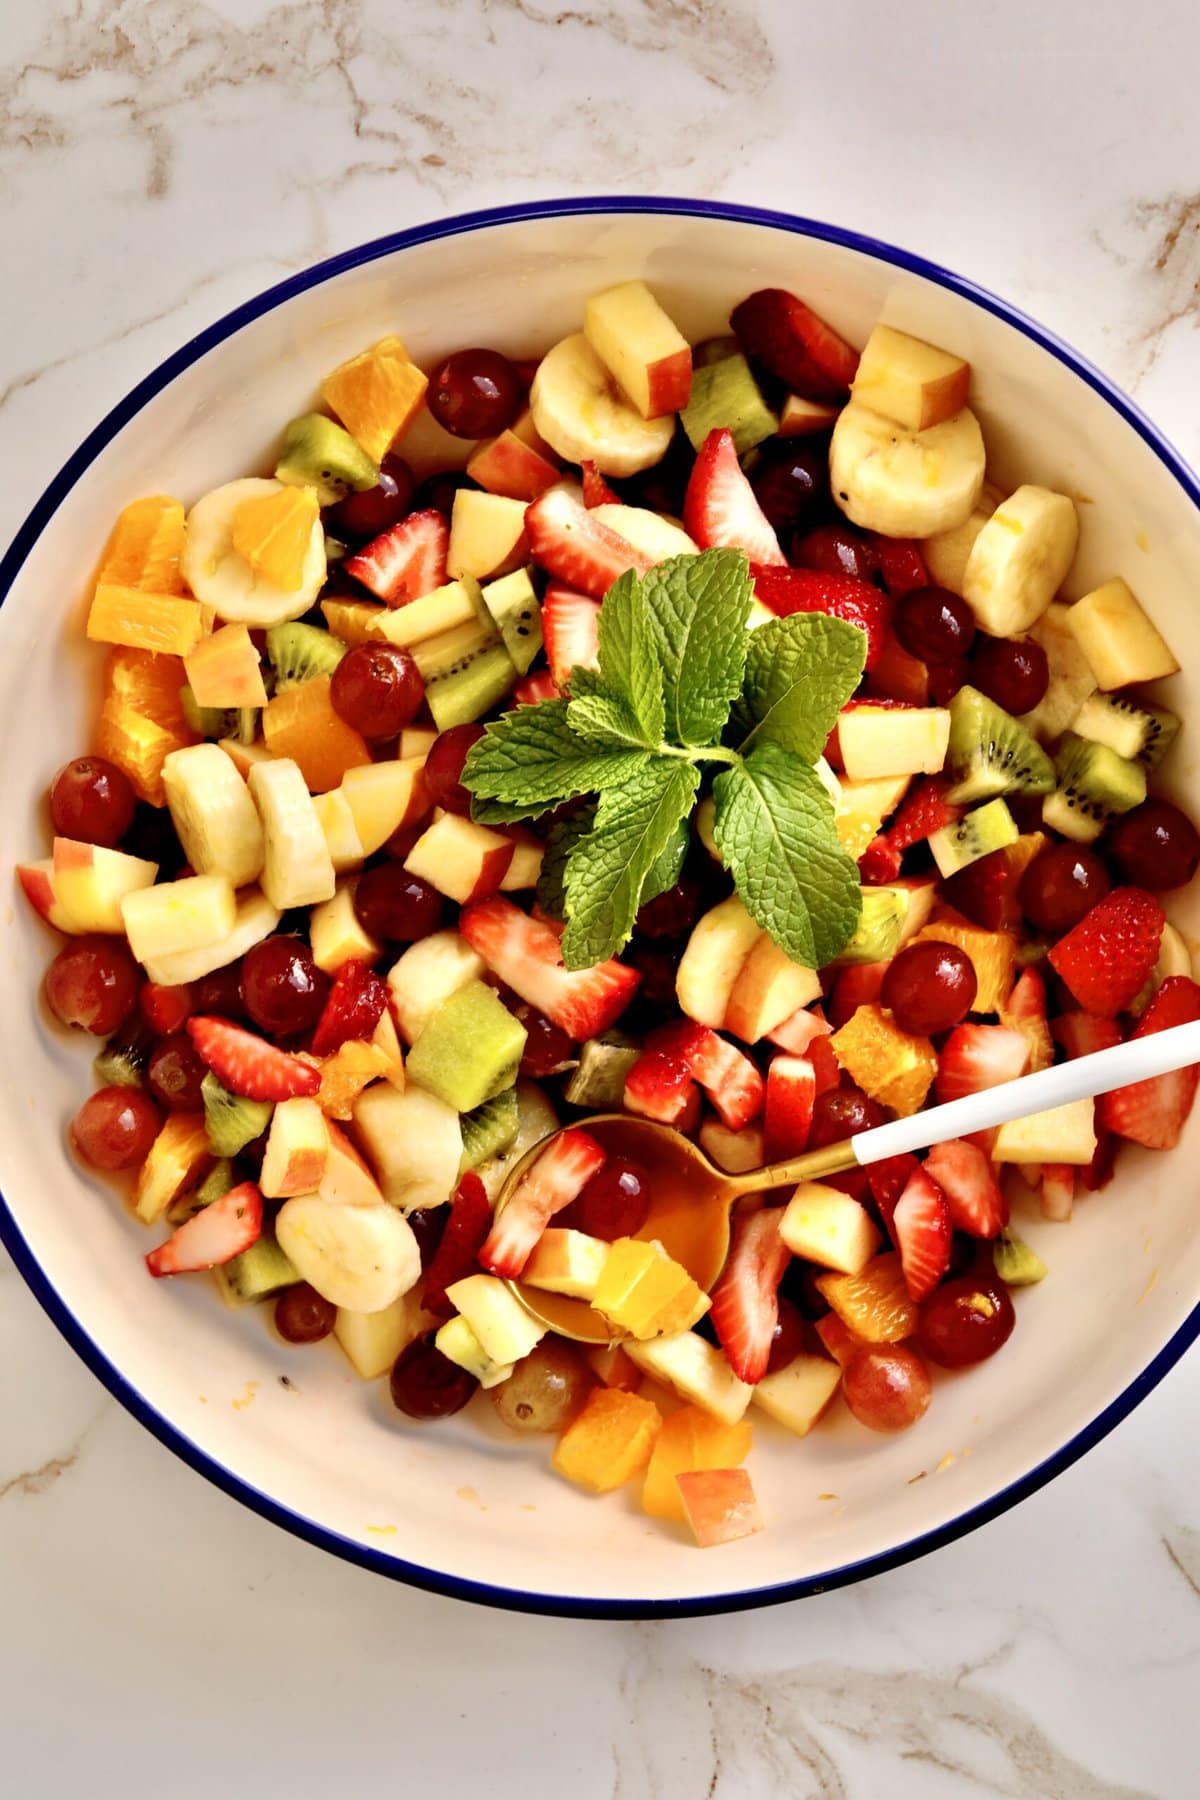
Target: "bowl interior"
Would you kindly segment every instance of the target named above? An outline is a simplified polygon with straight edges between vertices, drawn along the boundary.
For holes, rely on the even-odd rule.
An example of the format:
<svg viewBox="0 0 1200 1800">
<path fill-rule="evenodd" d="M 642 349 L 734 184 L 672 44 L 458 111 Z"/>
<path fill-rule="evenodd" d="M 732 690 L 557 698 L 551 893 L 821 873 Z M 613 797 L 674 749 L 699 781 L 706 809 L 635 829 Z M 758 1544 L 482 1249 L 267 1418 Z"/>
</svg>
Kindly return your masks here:
<svg viewBox="0 0 1200 1800">
<path fill-rule="evenodd" d="M 362 1385 L 331 1345 L 299 1352 L 273 1340 L 259 1314 L 226 1312 L 204 1279 L 153 1284 L 139 1267 L 150 1238 L 66 1153 L 63 1129 L 89 1086 L 89 1047 L 50 1026 L 34 995 L 54 942 L 20 903 L 4 913 L 0 971 L 7 1028 L 0 1043 L 0 1182 L 23 1243 L 64 1307 L 148 1409 L 252 1498 L 396 1571 L 413 1564 L 436 1583 L 510 1590 L 546 1605 L 700 1603 L 790 1584 L 809 1584 L 949 1526 L 1057 1454 L 1132 1387 L 1186 1323 L 1200 1296 L 1200 1249 L 1185 1161 L 1200 1142 L 1197 1120 L 1176 1157 L 1126 1151 L 1117 1183 L 1080 1204 L 1069 1227 L 1046 1225 L 1031 1211 L 1017 1224 L 1051 1267 L 1045 1284 L 1017 1295 L 1018 1328 L 1001 1357 L 966 1376 L 937 1376 L 933 1407 L 919 1428 L 896 1440 L 870 1436 L 841 1411 L 804 1442 L 757 1421 L 753 1473 L 770 1529 L 713 1557 L 638 1512 L 634 1491 L 591 1502 L 550 1473 L 548 1440 L 517 1440 L 495 1425 L 487 1399 L 439 1427 L 410 1426 L 391 1409 L 384 1384 Z M 1186 668 L 1170 685 L 1170 706 L 1190 718 L 1200 669 L 1200 544 L 1193 501 L 1148 440 L 1081 374 L 1004 318 L 912 268 L 856 247 L 740 217 L 618 211 L 518 218 L 394 249 L 316 282 L 242 323 L 145 401 L 68 491 L 18 573 L 0 615 L 0 700 L 9 802 L 0 818 L 0 858 L 7 867 L 45 852 L 45 784 L 57 765 L 84 746 L 95 713 L 100 659 L 80 633 L 90 576 L 115 512 L 139 494 L 170 491 L 189 503 L 211 485 L 269 465 L 281 423 L 315 401 L 321 374 L 377 337 L 398 329 L 418 361 L 476 341 L 528 356 L 578 328 L 586 295 L 615 280 L 645 276 L 692 340 L 725 330 L 730 304 L 756 286 L 792 287 L 859 343 L 879 316 L 970 357 L 993 473 L 1000 482 L 1043 481 L 1078 497 L 1083 525 L 1075 591 L 1117 572 L 1129 579 Z M 1188 730 L 1173 754 L 1175 788 L 1195 796 L 1198 746 Z M 1169 912 L 1191 942 L 1200 930 L 1195 900 L 1171 896 Z M 416 455 L 427 462 L 449 447 L 425 431 Z"/>
</svg>

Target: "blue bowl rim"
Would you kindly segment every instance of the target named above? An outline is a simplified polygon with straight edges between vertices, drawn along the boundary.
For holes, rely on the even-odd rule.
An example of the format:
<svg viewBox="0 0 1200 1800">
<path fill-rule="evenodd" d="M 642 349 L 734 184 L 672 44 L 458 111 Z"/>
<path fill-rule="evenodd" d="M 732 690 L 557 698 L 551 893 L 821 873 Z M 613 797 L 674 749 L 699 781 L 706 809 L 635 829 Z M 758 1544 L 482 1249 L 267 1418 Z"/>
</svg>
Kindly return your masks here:
<svg viewBox="0 0 1200 1800">
<path fill-rule="evenodd" d="M 0 1193 L 0 1240 L 53 1324 L 111 1395 L 167 1448 L 223 1492 L 304 1541 L 378 1574 L 455 1599 L 533 1614 L 600 1619 L 660 1619 L 715 1615 L 817 1595 L 897 1567 L 959 1539 L 998 1516 L 1066 1470 L 1114 1429 L 1153 1390 L 1200 1334 L 1199 1304 L 1142 1372 L 1081 1431 L 1025 1475 L 957 1517 L 892 1548 L 816 1575 L 769 1585 L 677 1600 L 543 1594 L 458 1577 L 377 1551 L 298 1514 L 226 1468 L 154 1408 L 111 1363 L 55 1290 Z M 549 218 L 633 214 L 713 218 L 772 228 L 857 251 L 950 290 L 1007 323 L 1069 368 L 1124 418 L 1200 509 L 1200 481 L 1180 453 L 1116 384 L 1055 334 L 979 285 L 923 257 L 864 234 L 792 214 L 742 204 L 671 197 L 618 195 L 541 200 L 460 213 L 368 241 L 287 278 L 228 312 L 167 357 L 106 414 L 63 465 L 33 506 L 0 562 L 0 606 L 37 540 L 71 489 L 111 440 L 156 395 L 214 346 L 298 294 L 397 251 L 499 225 Z"/>
</svg>

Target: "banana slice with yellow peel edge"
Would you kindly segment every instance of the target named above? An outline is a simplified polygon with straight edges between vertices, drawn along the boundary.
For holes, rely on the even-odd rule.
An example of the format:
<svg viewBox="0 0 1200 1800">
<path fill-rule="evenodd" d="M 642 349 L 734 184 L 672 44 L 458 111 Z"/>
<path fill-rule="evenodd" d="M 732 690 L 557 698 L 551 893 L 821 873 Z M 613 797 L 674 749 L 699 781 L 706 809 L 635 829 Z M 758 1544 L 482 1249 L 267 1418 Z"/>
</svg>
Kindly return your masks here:
<svg viewBox="0 0 1200 1800">
<path fill-rule="evenodd" d="M 188 513 L 181 572 L 194 597 L 224 620 L 262 629 L 298 618 L 312 607 L 326 577 L 325 535 L 318 517 L 312 528 L 300 586 L 290 592 L 276 587 L 257 574 L 233 546 L 233 520 L 242 502 L 284 489 L 283 482 L 259 478 L 246 478 L 227 483 L 205 495 Z"/>
<path fill-rule="evenodd" d="M 967 407 L 940 424 L 916 433 L 852 400 L 839 414 L 830 444 L 830 479 L 835 502 L 854 524 L 892 537 L 925 538 L 956 528 L 968 519 L 979 498 L 985 478 L 985 449 L 978 421 Z"/>
<path fill-rule="evenodd" d="M 674 414 L 646 421 L 619 388 L 582 331 L 559 342 L 541 359 L 530 392 L 530 406 L 535 430 L 565 462 L 592 461 L 602 474 L 624 478 L 656 465 L 666 453 L 674 434 Z"/>
</svg>

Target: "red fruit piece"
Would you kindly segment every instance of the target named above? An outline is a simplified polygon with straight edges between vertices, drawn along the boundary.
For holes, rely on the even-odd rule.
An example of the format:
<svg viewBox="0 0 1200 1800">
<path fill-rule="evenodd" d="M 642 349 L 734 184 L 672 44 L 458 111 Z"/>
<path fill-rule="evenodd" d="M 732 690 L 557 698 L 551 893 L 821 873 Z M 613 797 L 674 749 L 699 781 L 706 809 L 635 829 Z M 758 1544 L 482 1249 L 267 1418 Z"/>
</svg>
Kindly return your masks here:
<svg viewBox="0 0 1200 1800">
<path fill-rule="evenodd" d="M 863 631 L 867 638 L 866 669 L 873 670 L 885 648 L 891 611 L 891 601 L 874 586 L 853 576 L 809 570 L 764 566 L 762 559 L 752 557 L 752 573 L 756 595 L 769 610 L 783 618 L 799 612 L 819 612 L 839 618 Z"/>
<path fill-rule="evenodd" d="M 892 1230 L 892 1220 L 896 1206 L 908 1183 L 921 1167 L 919 1160 L 912 1153 L 901 1153 L 869 1165 L 867 1171 L 867 1183 L 872 1198 L 890 1234 Z"/>
<path fill-rule="evenodd" d="M 910 1297 L 918 1303 L 928 1297 L 944 1277 L 949 1267 L 952 1236 L 951 1220 L 945 1196 L 936 1181 L 921 1167 L 909 1177 L 892 1214 L 891 1231 L 900 1254 L 902 1271 Z"/>
<path fill-rule="evenodd" d="M 755 291 L 732 310 L 729 323 L 747 357 L 753 358 L 797 395 L 816 401 L 843 399 L 858 369 L 859 354 L 798 297 L 783 289 L 769 288 Z"/>
<path fill-rule="evenodd" d="M 571 670 L 576 667 L 595 669 L 598 663 L 599 603 L 583 594 L 577 593 L 556 582 L 547 586 L 542 608 L 542 622 L 546 653 L 553 681 L 561 688 L 568 687 Z"/>
<path fill-rule="evenodd" d="M 779 1233 L 782 1208 L 769 1208 L 741 1217 L 735 1222 L 730 1252 L 723 1273 L 712 1291 L 710 1319 L 734 1373 L 743 1381 L 756 1384 L 765 1375 L 778 1319 L 778 1289 L 791 1256 Z"/>
<path fill-rule="evenodd" d="M 492 1207 L 482 1181 L 474 1171 L 468 1171 L 460 1179 L 441 1238 L 423 1278 L 422 1301 L 424 1308 L 438 1318 L 449 1318 L 455 1310 L 446 1296 L 446 1287 L 478 1270 L 480 1251 L 492 1226 Z"/>
<path fill-rule="evenodd" d="M 655 1030 L 647 1040 L 647 1049 L 660 1051 L 683 1062 L 691 1075 L 707 1093 L 724 1124 L 733 1130 L 739 1130 L 756 1119 L 763 1109 L 765 1093 L 763 1079 L 754 1063 L 741 1051 L 708 1027 L 685 1020 Z"/>
<path fill-rule="evenodd" d="M 193 988 L 188 984 L 166 986 L 146 981 L 139 994 L 139 1006 L 145 1021 L 156 1034 L 164 1037 L 173 1035 L 182 1029 L 191 1013 L 195 998 Z"/>
<path fill-rule="evenodd" d="M 608 1030 L 632 1000 L 640 981 L 639 973 L 613 960 L 579 972 L 563 969 L 558 931 L 545 920 L 533 919 L 499 895 L 467 905 L 460 915 L 459 930 L 495 975 L 579 1042 Z"/>
<path fill-rule="evenodd" d="M 1128 887 L 1111 890 L 1050 951 L 1048 960 L 1086 1011 L 1102 1016 L 1111 1016 L 1128 1008 L 1152 972 L 1157 961 L 1165 918 L 1160 902 L 1143 889 Z"/>
<path fill-rule="evenodd" d="M 974 923 L 988 930 L 1020 932 L 1024 924 L 1024 917 L 1018 896 L 1021 878 L 1026 865 L 1023 846 L 1011 844 L 978 859 L 950 877 L 943 884 L 943 897 L 957 910 Z"/>
<path fill-rule="evenodd" d="M 1023 1032 L 1003 1025 L 990 1026 L 967 1023 L 954 1028 L 942 1048 L 936 1082 L 937 1099 L 944 1103 L 976 1093 L 1016 1078 L 1027 1070 L 1030 1052 L 1029 1041 Z"/>
<path fill-rule="evenodd" d="M 562 691 L 549 669 L 537 671 L 528 675 L 513 688 L 512 695 L 514 705 L 526 705 L 537 704 L 544 700 L 560 698 Z"/>
<path fill-rule="evenodd" d="M 320 1072 L 312 1065 L 282 1051 L 255 1034 L 222 1018 L 202 1016 L 190 1018 L 186 1027 L 198 1054 L 229 1092 L 250 1099 L 278 1102 L 295 1097 L 315 1096 L 321 1085 Z"/>
<path fill-rule="evenodd" d="M 816 1093 L 816 1081 L 812 1062 L 806 1057 L 783 1054 L 773 1057 L 766 1076 L 764 1132 L 766 1159 L 773 1161 L 801 1154 L 806 1148 L 811 1127 Z"/>
<path fill-rule="evenodd" d="M 1192 1107 L 1200 1078 L 1200 1067 L 1192 1066 L 1122 1087 L 1101 1097 L 1098 1104 L 1100 1124 L 1122 1137 L 1152 1149 L 1167 1149 L 1176 1146 Z M 1136 1040 L 1200 1018 L 1200 985 L 1187 977 L 1169 977 L 1158 990 L 1132 1036 Z"/>
<path fill-rule="evenodd" d="M 312 1054 L 321 1057 L 330 1056 L 347 1041 L 371 1039 L 389 999 L 387 984 L 366 962 L 351 958 L 339 968 L 312 1038 Z"/>
<path fill-rule="evenodd" d="M 1068 1058 L 1072 1059 L 1104 1049 L 1114 1047 L 1122 1041 L 1122 1031 L 1116 1020 L 1097 1017 L 1082 1011 L 1064 1013 L 1053 1021 L 1052 1030 L 1054 1038 L 1063 1049 Z"/>
<path fill-rule="evenodd" d="M 581 470 L 584 507 L 589 509 L 608 504 L 620 504 L 620 499 L 599 471 L 594 461 L 584 460 L 581 464 Z"/>
<path fill-rule="evenodd" d="M 261 1234 L 263 1214 L 262 1195 L 255 1184 L 245 1181 L 203 1208 L 179 1226 L 170 1239 L 149 1253 L 145 1259 L 150 1274 L 159 1277 L 210 1269 L 228 1262 L 252 1246 Z"/>
<path fill-rule="evenodd" d="M 580 1129 L 570 1128 L 556 1137 L 538 1157 L 495 1222 L 480 1252 L 480 1262 L 494 1274 L 511 1279 L 519 1276 L 550 1218 L 573 1202 L 605 1161 L 605 1152 L 593 1137 Z"/>
<path fill-rule="evenodd" d="M 684 1512 L 699 1548 L 713 1547 L 742 1539 L 763 1529 L 763 1520 L 749 1475 L 743 1467 L 727 1469 L 684 1470 L 675 1479 Z"/>
<path fill-rule="evenodd" d="M 1097 1128 L 1097 1149 L 1090 1164 L 1078 1168 L 1077 1172 L 1080 1183 L 1089 1192 L 1101 1191 L 1112 1180 L 1119 1141 L 1115 1134 L 1100 1124 Z"/>
<path fill-rule="evenodd" d="M 929 776 L 920 780 L 912 787 L 898 810 L 886 835 L 892 850 L 902 855 L 909 848 L 962 817 L 964 807 L 949 804 L 945 797 L 950 785 L 948 778 L 941 776 Z"/>
<path fill-rule="evenodd" d="M 399 606 L 430 593 L 447 582 L 448 518 L 437 510 L 414 512 L 371 541 L 342 564 L 345 572 L 390 606 Z"/>
<path fill-rule="evenodd" d="M 866 885 L 887 885 L 899 877 L 901 866 L 901 853 L 894 848 L 885 834 L 877 834 L 858 861 L 861 882 Z"/>
<path fill-rule="evenodd" d="M 662 1123 L 678 1126 L 684 1117 L 691 1101 L 697 1092 L 687 1065 L 677 1058 L 653 1050 L 642 1054 L 627 1073 L 624 1091 L 624 1105 L 626 1110 Z"/>
<path fill-rule="evenodd" d="M 816 1322 L 815 1330 L 829 1356 L 841 1366 L 845 1368 L 864 1346 L 864 1341 L 854 1335 L 837 1314 L 830 1312 Z"/>
<path fill-rule="evenodd" d="M 1047 1015 L 1045 981 L 1039 969 L 1032 966 L 1025 969 L 1011 991 L 1007 1004 L 1001 1010 L 1000 1016 L 1002 1025 L 1018 1030 L 1026 1036 L 1030 1047 L 1029 1072 L 1036 1072 L 1049 1067 L 1055 1058 Z"/>
<path fill-rule="evenodd" d="M 782 565 L 786 562 L 776 535 L 761 508 L 752 487 L 739 462 L 733 438 L 728 430 L 718 428 L 710 432 L 698 455 L 687 485 L 683 514 L 685 529 L 701 548 L 727 547 L 743 549 L 753 564 Z"/>
<path fill-rule="evenodd" d="M 888 593 L 894 598 L 930 586 L 930 578 L 923 558 L 915 540 L 890 538 L 875 534 L 871 539 L 882 580 Z"/>
<path fill-rule="evenodd" d="M 791 1054 L 806 1055 L 815 1039 L 830 1035 L 832 1029 L 820 1008 L 800 1008 L 768 1034 L 768 1041 Z"/>
<path fill-rule="evenodd" d="M 953 1227 L 977 1238 L 993 1239 L 1008 1221 L 1009 1209 L 998 1184 L 993 1166 L 976 1143 L 955 1139 L 934 1146 L 927 1155 L 925 1168 L 943 1192 Z"/>
<path fill-rule="evenodd" d="M 807 1053 L 813 1067 L 817 1097 L 840 1086 L 842 1074 L 841 1067 L 833 1050 L 828 1035 L 823 1035 L 811 1040 Z"/>
<path fill-rule="evenodd" d="M 1076 1183 L 1076 1168 L 1071 1165 L 1043 1164 L 1041 1175 L 1039 1199 L 1043 1216 L 1055 1222 L 1067 1222 L 1072 1214 Z"/>
<path fill-rule="evenodd" d="M 873 1004 L 879 1001 L 884 979 L 890 965 L 886 962 L 851 964 L 838 972 L 829 1001 L 829 1018 L 834 1028 L 839 1029 L 850 1020 L 860 1006 Z"/>
<path fill-rule="evenodd" d="M 568 587 L 600 600 L 620 574 L 631 568 L 644 575 L 653 561 L 596 518 L 565 489 L 550 489 L 527 508 L 524 518 L 532 560 Z"/>
</svg>

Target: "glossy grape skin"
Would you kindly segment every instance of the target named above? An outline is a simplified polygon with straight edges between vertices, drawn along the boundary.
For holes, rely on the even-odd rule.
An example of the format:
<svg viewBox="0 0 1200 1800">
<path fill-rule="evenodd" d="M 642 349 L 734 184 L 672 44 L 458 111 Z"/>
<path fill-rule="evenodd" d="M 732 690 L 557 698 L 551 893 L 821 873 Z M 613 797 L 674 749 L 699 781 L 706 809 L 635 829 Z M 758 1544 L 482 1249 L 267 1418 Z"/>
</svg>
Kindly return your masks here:
<svg viewBox="0 0 1200 1800">
<path fill-rule="evenodd" d="M 808 445 L 782 438 L 770 440 L 762 446 L 751 476 L 751 484 L 759 505 L 772 528 L 778 534 L 805 527 L 816 519 L 828 499 L 829 490 L 827 458 Z"/>
<path fill-rule="evenodd" d="M 633 1159 L 612 1155 L 590 1179 L 576 1199 L 559 1217 L 558 1223 L 606 1242 L 637 1235 L 646 1224 L 651 1206 L 651 1183 L 648 1171 Z"/>
<path fill-rule="evenodd" d="M 70 1128 L 71 1140 L 81 1159 L 94 1168 L 108 1172 L 134 1167 L 144 1161 L 161 1127 L 161 1116 L 151 1097 L 140 1089 L 111 1085 L 96 1091 L 83 1103 Z"/>
<path fill-rule="evenodd" d="M 815 1101 L 808 1146 L 813 1149 L 837 1142 L 884 1123 L 886 1116 L 882 1108 L 856 1086 L 845 1086 L 835 1089 L 829 1089 L 818 1095 Z"/>
<path fill-rule="evenodd" d="M 510 1378 L 488 1391 L 500 1421 L 514 1431 L 534 1433 L 557 1433 L 566 1428 L 583 1406 L 594 1383 L 590 1374 L 577 1352 L 559 1339 L 547 1337 L 516 1365 Z"/>
<path fill-rule="evenodd" d="M 931 586 L 910 591 L 897 602 L 894 619 L 895 632 L 902 648 L 912 656 L 931 664 L 943 664 L 956 661 L 968 654 L 975 637 L 975 618 L 967 602 L 945 589 Z"/>
<path fill-rule="evenodd" d="M 274 1321 L 276 1331 L 288 1343 L 303 1345 L 321 1341 L 333 1331 L 338 1309 L 307 1283 L 301 1282 L 286 1289 L 275 1302 Z"/>
<path fill-rule="evenodd" d="M 417 1208 L 407 1215 L 408 1223 L 417 1242 L 423 1272 L 427 1268 L 438 1248 L 450 1214 L 450 1208 L 448 1204 L 433 1207 Z"/>
<path fill-rule="evenodd" d="M 462 772 L 469 750 L 483 735 L 484 729 L 481 724 L 469 723 L 442 731 L 430 748 L 424 768 L 424 778 L 431 805 L 464 817 L 470 815 L 471 795 L 461 783 Z"/>
<path fill-rule="evenodd" d="M 538 1010 L 527 1003 L 521 1002 L 512 1008 L 514 1014 L 525 1027 L 527 1035 L 520 1066 L 521 1074 L 536 1080 L 542 1080 L 561 1070 L 573 1055 L 575 1044 L 569 1034 Z"/>
<path fill-rule="evenodd" d="M 199 1112 L 203 1106 L 201 1084 L 208 1070 L 185 1031 L 160 1040 L 149 1058 L 146 1075 L 147 1083 L 154 1096 L 168 1112 Z"/>
<path fill-rule="evenodd" d="M 432 1420 L 451 1416 L 467 1405 L 478 1387 L 476 1379 L 443 1355 L 436 1345 L 432 1333 L 418 1338 L 401 1353 L 391 1371 L 390 1390 L 392 1401 L 398 1410 L 415 1419 Z"/>
<path fill-rule="evenodd" d="M 391 862 L 369 869 L 359 878 L 354 895 L 355 913 L 364 930 L 373 937 L 395 943 L 411 943 L 429 935 L 440 927 L 444 912 L 444 900 L 437 890 L 418 876 L 408 873 L 399 862 Z"/>
<path fill-rule="evenodd" d="M 105 759 L 93 755 L 74 759 L 63 766 L 52 780 L 49 791 L 51 821 L 55 835 L 108 848 L 116 847 L 133 825 L 137 798 L 129 780 L 119 768 Z"/>
<path fill-rule="evenodd" d="M 241 977 L 244 959 L 238 960 L 200 979 L 195 988 L 193 1013 L 207 1016 L 212 1015 L 241 1021 L 248 1017 L 241 993 Z"/>
<path fill-rule="evenodd" d="M 817 527 L 796 539 L 792 560 L 799 566 L 832 574 L 848 575 L 867 582 L 872 581 L 878 563 L 869 544 L 845 524 L 829 523 Z"/>
<path fill-rule="evenodd" d="M 393 738 L 419 713 L 424 697 L 424 684 L 412 655 L 404 648 L 383 644 L 366 643 L 350 648 L 334 672 L 330 688 L 330 703 L 340 718 L 369 741 Z"/>
<path fill-rule="evenodd" d="M 971 1274 L 947 1281 L 921 1306 L 919 1327 L 915 1336 L 916 1347 L 931 1361 L 945 1368 L 962 1368 L 987 1360 L 1001 1348 L 1011 1334 L 1016 1318 L 1007 1289 L 997 1277 L 984 1278 Z"/>
<path fill-rule="evenodd" d="M 1154 797 L 1117 820 L 1109 830 L 1106 847 L 1126 881 L 1154 892 L 1186 885 L 1192 878 L 1200 862 L 1200 835 L 1186 814 L 1171 802 Z"/>
<path fill-rule="evenodd" d="M 263 1032 L 271 1036 L 288 1038 L 300 1035 L 314 1028 L 320 1016 L 329 992 L 329 977 L 316 966 L 310 947 L 300 938 L 286 935 L 272 935 L 251 948 L 243 959 L 239 984 L 242 1003 L 249 1018 Z"/>
<path fill-rule="evenodd" d="M 971 683 L 1004 710 L 1015 716 L 1031 710 L 1044 698 L 1049 684 L 1048 658 L 1041 645 L 1031 638 L 1004 639 L 982 636 L 977 641 L 970 663 L 969 676 Z"/>
<path fill-rule="evenodd" d="M 443 429 L 460 438 L 476 439 L 494 436 L 512 424 L 523 404 L 524 391 L 519 377 L 511 362 L 498 352 L 478 347 L 455 352 L 440 364 L 429 383 L 426 400 L 430 412 Z"/>
<path fill-rule="evenodd" d="M 400 521 L 411 509 L 416 483 L 411 467 L 402 456 L 389 451 L 380 462 L 380 482 L 372 488 L 350 494 L 329 509 L 325 518 L 334 535 L 362 539 L 375 537 Z"/>
<path fill-rule="evenodd" d="M 917 1423 L 927 1410 L 931 1399 L 931 1384 L 928 1370 L 918 1355 L 904 1344 L 888 1344 L 859 1350 L 843 1372 L 843 1394 L 850 1410 L 860 1423 L 877 1432 L 898 1433 Z"/>
<path fill-rule="evenodd" d="M 45 977 L 45 997 L 52 1012 L 65 1025 L 106 1037 L 117 1031 L 133 1011 L 141 984 L 141 970 L 123 940 L 108 936 L 97 935 L 77 938 L 60 951 L 50 964 Z"/>
<path fill-rule="evenodd" d="M 807 1340 L 804 1316 L 792 1301 L 782 1295 L 778 1297 L 778 1320 L 773 1335 L 767 1370 L 768 1375 L 787 1366 L 806 1350 Z"/>
<path fill-rule="evenodd" d="M 900 1029 L 913 1035 L 933 1035 L 951 1029 L 966 1017 L 977 994 L 977 974 L 969 956 L 958 945 L 929 941 L 906 946 L 897 954 L 884 975 L 881 993 L 882 1004 L 891 1010 Z"/>
<path fill-rule="evenodd" d="M 1018 888 L 1018 901 L 1028 921 L 1036 930 L 1055 933 L 1072 929 L 1110 889 L 1111 882 L 1103 860 L 1095 851 L 1084 845 L 1069 843 L 1054 843 L 1042 850 L 1023 872 Z"/>
</svg>

